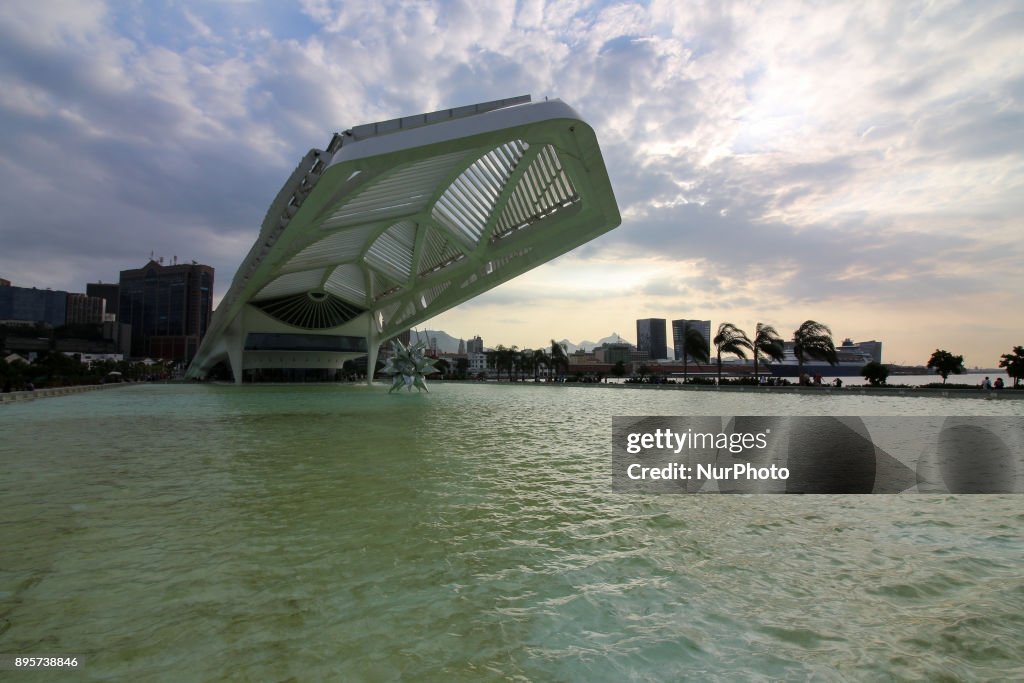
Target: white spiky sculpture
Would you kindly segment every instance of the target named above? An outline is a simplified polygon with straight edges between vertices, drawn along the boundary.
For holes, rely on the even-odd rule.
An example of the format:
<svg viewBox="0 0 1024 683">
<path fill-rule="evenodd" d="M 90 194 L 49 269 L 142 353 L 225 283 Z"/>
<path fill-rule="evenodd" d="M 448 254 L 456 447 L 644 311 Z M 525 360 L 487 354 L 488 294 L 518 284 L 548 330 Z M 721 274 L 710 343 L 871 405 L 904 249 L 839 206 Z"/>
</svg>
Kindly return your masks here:
<svg viewBox="0 0 1024 683">
<path fill-rule="evenodd" d="M 393 379 L 392 387 L 388 389 L 390 393 L 404 386 L 410 392 L 414 385 L 419 391 L 427 391 L 425 376 L 434 371 L 434 365 L 436 361 L 425 356 L 426 345 L 422 342 L 418 342 L 407 347 L 397 340 L 392 340 L 392 347 L 393 353 L 382 370 L 386 374 L 391 375 Z"/>
</svg>

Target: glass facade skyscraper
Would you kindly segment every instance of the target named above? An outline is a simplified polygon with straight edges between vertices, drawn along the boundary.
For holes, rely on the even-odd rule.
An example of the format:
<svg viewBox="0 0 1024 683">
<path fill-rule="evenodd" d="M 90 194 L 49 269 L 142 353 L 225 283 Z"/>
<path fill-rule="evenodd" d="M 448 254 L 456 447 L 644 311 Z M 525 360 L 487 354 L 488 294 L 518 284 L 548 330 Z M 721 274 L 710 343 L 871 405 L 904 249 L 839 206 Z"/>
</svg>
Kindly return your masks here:
<svg viewBox="0 0 1024 683">
<path fill-rule="evenodd" d="M 151 357 L 178 360 L 189 360 L 194 356 L 210 322 L 212 307 L 214 268 L 205 265 L 191 264 L 165 266 L 152 260 L 141 268 L 120 272 L 118 318 L 120 323 L 130 324 L 132 333 L 131 354 L 135 357 Z"/>
<path fill-rule="evenodd" d="M 646 353 L 648 358 L 652 360 L 667 359 L 666 327 L 667 323 L 666 319 L 637 319 L 637 348 L 640 353 Z"/>
<path fill-rule="evenodd" d="M 705 351 L 710 355 L 711 327 L 711 320 L 706 320 L 677 319 L 672 321 L 674 360 L 683 360 L 683 349 L 684 329 L 689 328 L 698 330 L 704 338 L 705 342 Z M 693 362 L 696 360 L 690 355 L 688 361 Z"/>
</svg>

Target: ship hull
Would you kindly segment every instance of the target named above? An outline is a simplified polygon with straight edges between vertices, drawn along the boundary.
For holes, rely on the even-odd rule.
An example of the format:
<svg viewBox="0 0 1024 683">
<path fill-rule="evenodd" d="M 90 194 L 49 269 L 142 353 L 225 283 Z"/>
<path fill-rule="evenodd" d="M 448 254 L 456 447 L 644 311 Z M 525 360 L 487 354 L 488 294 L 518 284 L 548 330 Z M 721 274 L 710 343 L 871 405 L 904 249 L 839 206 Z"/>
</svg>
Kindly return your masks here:
<svg viewBox="0 0 1024 683">
<path fill-rule="evenodd" d="M 812 377 L 817 374 L 829 377 L 855 377 L 860 375 L 863 364 L 841 364 L 833 366 L 817 363 L 805 363 L 802 371 Z M 770 366 L 771 375 L 776 377 L 795 378 L 799 376 L 799 366 L 795 364 L 791 365 L 787 364 L 774 364 Z"/>
</svg>

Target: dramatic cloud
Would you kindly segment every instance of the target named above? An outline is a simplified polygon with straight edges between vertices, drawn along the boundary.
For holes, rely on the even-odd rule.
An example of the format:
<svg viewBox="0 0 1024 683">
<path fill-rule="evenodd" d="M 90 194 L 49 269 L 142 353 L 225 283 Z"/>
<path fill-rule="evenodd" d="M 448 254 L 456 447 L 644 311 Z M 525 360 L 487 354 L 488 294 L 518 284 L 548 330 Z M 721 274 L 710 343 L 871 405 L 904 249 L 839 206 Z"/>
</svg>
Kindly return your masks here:
<svg viewBox="0 0 1024 683">
<path fill-rule="evenodd" d="M 617 231 L 434 321 L 454 334 L 524 346 L 555 338 L 601 338 L 614 328 L 630 339 L 636 317 L 698 317 L 748 326 L 761 319 L 786 330 L 807 316 L 829 321 L 838 335 L 886 339 L 889 359 L 918 361 L 937 345 L 955 345 L 970 363 L 989 364 L 1023 339 L 1012 319 L 1023 286 L 1024 64 L 1019 46 L 1024 16 L 1015 3 L 777 3 L 401 2 L 355 3 L 309 0 L 297 11 L 275 3 L 145 4 L 33 1 L 0 4 L 0 200 L 4 206 L 0 275 L 19 285 L 83 290 L 86 281 L 116 280 L 118 270 L 140 266 L 151 252 L 208 263 L 217 269 L 217 295 L 222 295 L 276 192 L 306 149 L 324 146 L 333 131 L 366 122 L 524 93 L 563 98 L 596 128 L 625 221 Z"/>
</svg>

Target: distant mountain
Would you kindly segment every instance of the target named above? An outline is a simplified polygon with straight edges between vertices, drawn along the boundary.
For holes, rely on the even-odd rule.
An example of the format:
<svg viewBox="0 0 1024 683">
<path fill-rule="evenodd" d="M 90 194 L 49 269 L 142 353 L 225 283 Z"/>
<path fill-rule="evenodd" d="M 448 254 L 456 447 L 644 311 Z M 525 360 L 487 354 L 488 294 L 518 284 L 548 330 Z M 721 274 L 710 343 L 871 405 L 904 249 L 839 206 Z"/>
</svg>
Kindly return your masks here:
<svg viewBox="0 0 1024 683">
<path fill-rule="evenodd" d="M 410 341 L 414 343 L 419 340 L 425 341 L 429 349 L 431 338 L 436 338 L 438 351 L 448 353 L 457 353 L 459 349 L 459 338 L 456 338 L 443 331 L 435 330 L 415 330 L 410 332 Z"/>
<path fill-rule="evenodd" d="M 562 339 L 558 343 L 565 348 L 568 354 L 571 354 L 578 350 L 580 347 L 566 339 Z"/>
<path fill-rule="evenodd" d="M 613 333 L 612 335 L 600 339 L 599 341 L 595 342 L 587 340 L 581 341 L 576 347 L 585 351 L 590 352 L 599 347 L 605 344 L 616 343 L 626 343 L 632 345 L 632 344 L 629 340 L 622 338 L 618 335 Z"/>
<path fill-rule="evenodd" d="M 578 350 L 582 350 L 586 352 L 590 352 L 606 343 L 626 343 L 632 345 L 627 339 L 622 338 L 618 335 L 613 333 L 612 335 L 603 338 L 596 342 L 584 340 L 576 344 L 566 339 L 561 340 L 559 343 L 565 346 L 570 354 Z"/>
<path fill-rule="evenodd" d="M 600 346 L 606 343 L 627 343 L 633 345 L 629 340 L 621 337 L 618 334 L 614 333 L 611 336 L 605 337 L 600 340 L 595 344 L 595 348 Z"/>
</svg>

